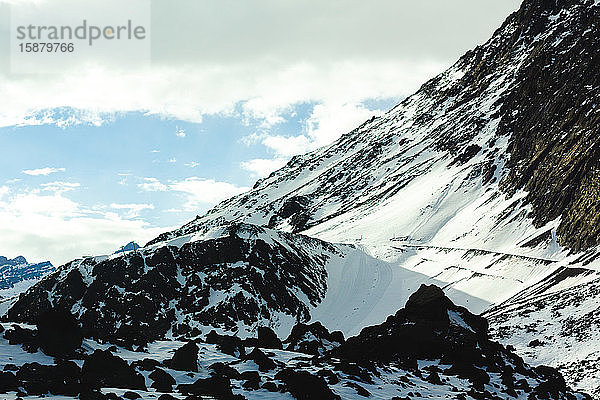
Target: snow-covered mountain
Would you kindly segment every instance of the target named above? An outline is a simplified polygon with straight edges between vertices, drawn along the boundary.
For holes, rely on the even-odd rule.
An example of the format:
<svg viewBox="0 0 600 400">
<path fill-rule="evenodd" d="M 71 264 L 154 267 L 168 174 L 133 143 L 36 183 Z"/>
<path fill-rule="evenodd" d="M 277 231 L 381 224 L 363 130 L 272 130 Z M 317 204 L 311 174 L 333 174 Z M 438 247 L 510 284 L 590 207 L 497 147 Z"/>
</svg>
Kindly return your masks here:
<svg viewBox="0 0 600 400">
<path fill-rule="evenodd" d="M 22 255 L 13 259 L 9 259 L 0 255 L 0 297 L 9 297 L 24 291 L 35 283 L 42 277 L 56 270 L 49 261 L 31 264 Z"/>
<path fill-rule="evenodd" d="M 4 319 L 32 323 L 51 308 L 64 308 L 77 316 L 85 336 L 142 349 L 148 341 L 159 339 L 180 340 L 201 337 L 213 329 L 247 338 L 262 326 L 269 326 L 281 337 L 287 337 L 295 323 L 322 323 L 327 329 L 360 338 L 354 344 L 377 348 L 377 339 L 411 321 L 395 314 L 424 283 L 439 285 L 451 301 L 490 318 L 492 336 L 515 346 L 527 363 L 560 367 L 569 385 L 599 395 L 600 379 L 588 372 L 600 370 L 598 327 L 599 282 L 600 137 L 599 132 L 600 2 L 593 0 L 525 0 L 520 9 L 509 17 L 488 42 L 465 54 L 452 68 L 423 85 L 419 91 L 379 118 L 372 118 L 327 147 L 293 158 L 286 166 L 257 182 L 252 190 L 225 201 L 179 229 L 159 236 L 137 251 L 75 261 L 61 267 L 12 303 Z M 455 324 L 477 332 L 461 313 L 447 316 Z M 351 359 L 352 349 L 342 354 Z"/>
<path fill-rule="evenodd" d="M 594 276 L 600 268 L 598 256 L 600 189 L 598 170 L 600 158 L 599 111 L 600 97 L 600 3 L 590 0 L 526 0 L 518 11 L 511 15 L 488 42 L 465 54 L 452 68 L 425 84 L 418 92 L 381 117 L 371 119 L 327 147 L 292 159 L 285 167 L 258 181 L 251 191 L 228 200 L 181 228 L 157 237 L 151 245 L 230 221 L 245 222 L 303 234 L 332 242 L 353 243 L 393 271 L 379 275 L 387 289 L 381 294 L 379 303 L 398 308 L 407 297 L 397 296 L 406 269 L 440 281 L 452 299 L 478 313 L 500 304 L 504 307 L 492 315 L 493 332 L 506 327 L 505 339 L 516 344 L 528 343 L 538 336 L 553 337 L 547 352 L 527 351 L 529 361 L 565 367 L 569 383 L 595 392 L 600 380 L 583 376 L 580 365 L 593 363 L 598 369 L 598 348 L 594 333 L 597 317 L 581 325 L 578 350 L 553 352 L 551 348 L 568 345 L 568 335 L 554 335 L 558 331 L 570 332 L 572 313 L 549 313 L 552 302 L 543 302 L 535 331 L 516 320 L 533 317 L 515 304 L 530 305 L 522 293 L 543 296 L 532 289 L 553 279 L 558 280 L 552 298 L 590 292 L 597 282 L 568 278 L 561 271 L 581 269 L 584 276 Z M 361 322 L 380 323 L 387 314 L 376 304 Z M 589 310 L 600 301 L 595 295 L 575 314 L 593 317 Z M 552 322 L 540 322 L 551 314 Z M 505 325 L 493 326 L 503 320 Z"/>
</svg>

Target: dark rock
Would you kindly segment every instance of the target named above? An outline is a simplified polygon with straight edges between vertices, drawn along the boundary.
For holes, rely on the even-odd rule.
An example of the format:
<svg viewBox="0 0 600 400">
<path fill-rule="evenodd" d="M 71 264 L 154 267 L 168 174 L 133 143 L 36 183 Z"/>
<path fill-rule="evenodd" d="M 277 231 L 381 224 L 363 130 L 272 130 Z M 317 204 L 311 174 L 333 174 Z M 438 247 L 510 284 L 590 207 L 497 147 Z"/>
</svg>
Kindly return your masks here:
<svg viewBox="0 0 600 400">
<path fill-rule="evenodd" d="M 159 396 L 158 400 L 179 400 L 173 396 L 169 394 L 161 394 L 163 395 Z"/>
<path fill-rule="evenodd" d="M 533 339 L 535 340 L 530 341 L 528 345 L 528 346 L 533 348 L 537 347 L 545 345 L 544 344 L 544 342 L 543 342 L 538 339 Z"/>
<path fill-rule="evenodd" d="M 266 356 L 266 354 L 256 347 L 252 352 L 245 357 L 246 360 L 251 360 L 255 362 L 259 367 L 259 371 L 263 372 L 267 372 L 274 369 L 277 366 L 273 360 Z"/>
<path fill-rule="evenodd" d="M 29 395 L 39 395 L 49 393 L 56 395 L 60 395 L 73 396 L 80 392 L 80 368 L 73 361 L 61 361 L 54 365 L 41 365 L 38 363 L 30 363 L 22 365 L 16 375 L 16 377 Z"/>
<path fill-rule="evenodd" d="M 267 327 L 258 327 L 258 339 L 256 347 L 268 349 L 282 349 L 283 346 L 281 341 L 276 334 L 271 328 Z"/>
<path fill-rule="evenodd" d="M 134 400 L 142 398 L 143 397 L 139 394 L 135 392 L 132 391 L 128 391 L 124 393 L 122 397 L 129 400 Z"/>
<path fill-rule="evenodd" d="M 7 393 L 12 391 L 16 391 L 18 387 L 18 381 L 15 375 L 11 372 L 0 372 L 0 393 Z"/>
<path fill-rule="evenodd" d="M 66 358 L 74 355 L 76 350 L 80 347 L 83 339 L 82 331 L 77 321 L 71 313 L 62 309 L 51 309 L 40 314 L 37 323 L 37 336 L 39 345 L 44 353 L 51 356 L 62 358 Z"/>
<path fill-rule="evenodd" d="M 177 389 L 182 393 L 186 395 L 204 395 L 217 397 L 219 399 L 228 400 L 234 398 L 229 379 L 219 376 L 214 376 L 204 379 L 199 379 L 191 384 L 183 384 L 178 386 Z"/>
<path fill-rule="evenodd" d="M 300 352 L 313 355 L 322 355 L 344 343 L 344 338 L 342 332 L 334 332 L 330 333 L 319 321 L 308 325 L 300 323 L 295 325 L 287 339 L 283 342 L 287 344 L 286 350 Z"/>
<path fill-rule="evenodd" d="M 37 337 L 37 333 L 35 330 L 23 328 L 17 325 L 12 325 L 10 329 L 6 330 L 4 334 L 4 338 L 8 340 L 9 344 L 14 345 L 21 344 L 24 350 L 31 353 L 35 353 L 39 347 L 39 343 Z"/>
<path fill-rule="evenodd" d="M 206 337 L 206 342 L 210 344 L 216 344 L 219 350 L 226 354 L 234 356 L 239 358 L 245 356 L 245 349 L 243 341 L 239 337 L 235 336 L 225 335 L 220 335 L 216 333 L 213 329 Z"/>
<path fill-rule="evenodd" d="M 241 374 L 234 368 L 221 362 L 216 362 L 208 367 L 213 371 L 213 374 L 231 379 L 241 380 Z"/>
<path fill-rule="evenodd" d="M 169 374 L 160 368 L 156 368 L 148 377 L 153 381 L 151 388 L 155 388 L 159 392 L 172 392 L 172 386 L 176 384 L 175 379 Z"/>
<path fill-rule="evenodd" d="M 104 395 L 99 389 L 83 388 L 82 389 L 79 395 L 79 400 L 107 400 L 107 396 Z"/>
<path fill-rule="evenodd" d="M 328 384 L 330 385 L 334 385 L 338 383 L 339 383 L 339 379 L 336 374 L 332 371 L 327 369 L 322 369 L 317 372 L 317 376 L 325 378 Z"/>
<path fill-rule="evenodd" d="M 343 384 L 343 386 L 350 387 L 356 390 L 356 392 L 359 396 L 366 397 L 370 397 L 371 393 L 367 390 L 358 384 L 354 382 L 348 381 Z"/>
<path fill-rule="evenodd" d="M 8 363 L 10 364 L 6 364 L 3 369 L 5 371 L 18 371 L 19 369 L 19 367 L 14 364 Z"/>
<path fill-rule="evenodd" d="M 438 373 L 434 371 L 430 373 L 426 379 L 426 381 L 436 385 L 441 385 L 442 383 Z"/>
<path fill-rule="evenodd" d="M 245 389 L 254 390 L 258 390 L 260 387 L 261 379 L 259 373 L 255 371 L 244 371 L 246 372 L 242 373 L 241 378 L 246 381 L 242 385 Z"/>
<path fill-rule="evenodd" d="M 454 305 L 444 294 L 442 290 L 434 286 L 421 285 L 418 291 L 412 294 L 407 302 L 405 307 L 389 318 L 381 325 L 364 328 L 358 336 L 349 339 L 341 346 L 333 351 L 337 356 L 362 363 L 373 361 L 387 362 L 393 360 L 403 362 L 406 368 L 415 368 L 415 359 L 426 359 L 445 358 L 454 361 L 460 360 L 466 364 L 473 365 L 482 362 L 482 350 L 480 346 L 486 342 L 494 350 L 497 346 L 487 340 L 487 322 L 484 318 L 471 314 L 463 307 Z M 456 320 L 462 320 L 461 324 L 450 320 L 450 314 Z"/>
<path fill-rule="evenodd" d="M 153 359 L 147 358 L 143 358 L 145 359 L 135 361 L 131 363 L 132 366 L 139 369 L 143 371 L 152 371 L 161 365 L 162 364 L 158 361 Z"/>
<path fill-rule="evenodd" d="M 326 383 L 322 378 L 313 375 L 306 371 L 295 371 L 289 367 L 278 372 L 275 376 L 276 379 L 284 383 L 284 388 L 298 400 L 310 400 L 314 399 L 331 400 L 340 400 L 339 396 L 332 392 Z"/>
<path fill-rule="evenodd" d="M 266 383 L 262 384 L 261 388 L 269 391 L 270 392 L 276 392 L 278 391 L 278 387 L 277 386 L 274 382 L 270 381 L 268 382 L 264 382 Z"/>
<path fill-rule="evenodd" d="M 87 357 L 84 363 L 82 370 L 81 382 L 86 386 L 92 388 L 96 388 L 109 387 L 125 389 L 146 390 L 145 379 L 142 375 L 136 372 L 134 367 L 130 366 L 126 361 L 119 357 L 114 355 L 108 351 L 95 350 L 93 354 Z"/>
<path fill-rule="evenodd" d="M 161 394 L 163 395 L 159 396 L 158 400 L 179 400 L 173 396 L 169 394 Z"/>
<path fill-rule="evenodd" d="M 198 353 L 199 349 L 198 345 L 194 342 L 189 342 L 176 350 L 172 358 L 165 363 L 170 368 L 180 371 L 187 371 L 198 372 Z"/>
</svg>

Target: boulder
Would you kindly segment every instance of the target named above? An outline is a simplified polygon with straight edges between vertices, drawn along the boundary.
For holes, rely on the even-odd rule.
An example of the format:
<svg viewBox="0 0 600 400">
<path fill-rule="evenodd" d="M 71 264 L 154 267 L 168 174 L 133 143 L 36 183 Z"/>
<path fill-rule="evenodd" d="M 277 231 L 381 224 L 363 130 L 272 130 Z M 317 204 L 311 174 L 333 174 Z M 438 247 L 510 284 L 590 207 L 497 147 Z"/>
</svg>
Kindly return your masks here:
<svg viewBox="0 0 600 400">
<path fill-rule="evenodd" d="M 185 371 L 198 372 L 198 356 L 199 348 L 195 342 L 189 342 L 176 350 L 172 358 L 164 363 L 170 368 L 180 371 Z"/>
<path fill-rule="evenodd" d="M 140 390 L 146 390 L 145 379 L 142 375 L 136 372 L 135 368 L 129 365 L 126 361 L 119 357 L 114 355 L 108 351 L 95 350 L 93 354 L 88 356 L 85 361 L 82 370 L 81 382 L 84 386 L 92 388 L 101 388 L 105 387 Z"/>
<path fill-rule="evenodd" d="M 324 400 L 341 400 L 340 396 L 334 394 L 322 378 L 313 375 L 306 371 L 296 371 L 290 368 L 286 368 L 278 372 L 275 376 L 276 379 L 284 383 L 284 389 L 287 391 L 298 400 L 311 400 L 315 399 Z"/>
<path fill-rule="evenodd" d="M 216 344 L 219 350 L 226 354 L 236 357 L 240 358 L 245 355 L 245 349 L 243 341 L 237 336 L 223 335 L 218 334 L 214 329 L 206 336 L 206 342 L 210 344 Z"/>
<path fill-rule="evenodd" d="M 283 342 L 287 344 L 286 350 L 300 352 L 313 355 L 322 355 L 344 343 L 344 335 L 340 332 L 334 332 L 330 333 L 320 322 L 316 322 L 309 325 L 301 323 L 295 325 L 287 339 Z"/>
<path fill-rule="evenodd" d="M 60 309 L 51 309 L 39 315 L 37 323 L 37 335 L 39 346 L 45 354 L 55 357 L 62 358 L 67 358 L 74 355 L 77 349 L 81 346 L 83 338 L 82 331 L 76 319 L 70 312 Z"/>
<path fill-rule="evenodd" d="M 268 349 L 282 349 L 283 347 L 282 342 L 277 335 L 271 328 L 267 327 L 258 327 L 258 337 L 256 347 Z"/>
<path fill-rule="evenodd" d="M 172 387 L 176 382 L 174 378 L 169 374 L 160 368 L 156 368 L 148 377 L 153 381 L 151 388 L 155 388 L 158 392 L 162 392 L 164 393 L 172 391 Z"/>
</svg>

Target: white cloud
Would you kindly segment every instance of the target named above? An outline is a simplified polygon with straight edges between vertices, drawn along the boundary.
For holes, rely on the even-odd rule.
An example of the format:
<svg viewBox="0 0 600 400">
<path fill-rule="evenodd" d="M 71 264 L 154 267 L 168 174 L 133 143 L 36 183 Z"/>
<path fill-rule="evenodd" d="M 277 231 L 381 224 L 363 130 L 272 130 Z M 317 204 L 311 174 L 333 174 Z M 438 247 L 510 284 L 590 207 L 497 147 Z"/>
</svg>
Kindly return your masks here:
<svg viewBox="0 0 600 400">
<path fill-rule="evenodd" d="M 176 129 L 175 135 L 180 138 L 184 138 L 186 137 L 186 133 L 185 130 L 178 127 Z"/>
<path fill-rule="evenodd" d="M 80 183 L 74 182 L 67 182 L 58 181 L 54 182 L 46 183 L 40 185 L 43 191 L 48 191 L 58 193 L 62 193 L 74 190 L 82 185 Z"/>
<path fill-rule="evenodd" d="M 244 169 L 251 172 L 254 177 L 263 177 L 283 166 L 292 156 L 304 153 L 329 144 L 336 140 L 343 134 L 348 132 L 369 118 L 382 114 L 383 110 L 371 110 L 360 104 L 341 103 L 343 104 L 319 104 L 315 105 L 312 112 L 305 125 L 304 133 L 297 136 L 272 135 L 268 133 L 254 133 L 241 140 L 248 145 L 259 143 L 266 147 L 274 154 L 272 159 L 254 159 L 242 162 L 240 166 Z"/>
<path fill-rule="evenodd" d="M 30 170 L 24 170 L 21 172 L 28 175 L 37 176 L 46 176 L 55 173 L 60 172 L 64 172 L 66 168 L 64 168 L 43 167 L 45 168 L 34 169 Z"/>
<path fill-rule="evenodd" d="M 472 0 L 413 2 L 383 0 L 373 7 L 360 0 L 348 0 L 347 4 L 315 0 L 299 1 L 259 0 L 242 4 L 230 1 L 208 2 L 182 0 L 175 3 L 162 1 L 153 2 L 152 34 L 162 39 L 153 41 L 152 64 L 130 70 L 93 59 L 76 62 L 59 74 L 20 75 L 0 72 L 0 98 L 7 99 L 0 112 L 0 126 L 24 124 L 55 123 L 63 127 L 79 123 L 100 124 L 115 113 L 137 111 L 200 123 L 204 115 L 234 112 L 240 108 L 247 118 L 258 118 L 266 127 L 283 121 L 282 112 L 295 104 L 306 102 L 337 104 L 344 102 L 359 104 L 363 99 L 404 96 L 409 94 L 425 81 L 453 62 L 465 51 L 484 41 L 519 4 L 521 0 Z M 81 20 L 74 10 L 66 9 L 60 11 L 65 19 Z M 0 31 L 10 31 L 10 20 L 0 18 Z M 190 45 L 189 37 L 207 38 Z M 70 108 L 76 111 L 57 113 L 53 110 Z M 97 18 L 112 16 L 110 10 Z M 173 21 L 177 21 L 177 29 L 172 28 Z"/>
<path fill-rule="evenodd" d="M 37 190 L 12 195 L 5 193 L 0 198 L 0 242 L 6 255 L 17 255 L 22 254 L 33 260 L 51 260 L 56 266 L 86 254 L 105 254 L 110 253 L 132 240 L 144 242 L 171 228 L 154 228 L 144 221 L 122 218 L 116 213 L 87 208 L 67 198 L 61 193 L 46 194 Z M 131 210 L 140 210 L 151 205 L 116 205 L 118 209 L 126 209 L 118 207 L 132 206 Z"/>
<path fill-rule="evenodd" d="M 254 159 L 247 161 L 242 162 L 240 165 L 244 170 L 251 172 L 252 176 L 258 178 L 267 176 L 272 172 L 284 166 L 287 161 L 287 158 L 277 158 L 273 159 Z"/>
<path fill-rule="evenodd" d="M 0 186 L 0 199 L 10 191 L 9 187 L 5 186 Z"/>
<path fill-rule="evenodd" d="M 126 215 L 125 213 L 126 218 L 134 218 L 140 215 L 141 211 L 146 210 L 153 210 L 155 207 L 151 204 L 139 204 L 135 203 L 127 204 L 123 204 L 111 203 L 110 208 L 118 210 L 126 210 Z"/>
<path fill-rule="evenodd" d="M 192 162 L 186 163 L 184 165 L 191 168 L 195 168 L 201 165 L 199 162 L 193 161 Z"/>
<path fill-rule="evenodd" d="M 226 182 L 221 182 L 210 179 L 206 179 L 195 177 L 191 177 L 181 181 L 174 182 L 169 185 L 170 190 L 186 194 L 186 202 L 184 206 L 185 211 L 193 211 L 212 205 L 233 196 L 247 191 L 251 188 L 237 186 Z"/>
<path fill-rule="evenodd" d="M 160 191 L 165 191 L 169 188 L 167 186 L 161 183 L 158 179 L 150 177 L 146 178 L 144 178 L 144 182 L 139 184 L 138 183 L 138 187 L 145 191 L 155 192 Z"/>
<path fill-rule="evenodd" d="M 171 158 L 167 161 L 170 163 L 175 163 L 177 162 L 176 158 Z"/>
</svg>

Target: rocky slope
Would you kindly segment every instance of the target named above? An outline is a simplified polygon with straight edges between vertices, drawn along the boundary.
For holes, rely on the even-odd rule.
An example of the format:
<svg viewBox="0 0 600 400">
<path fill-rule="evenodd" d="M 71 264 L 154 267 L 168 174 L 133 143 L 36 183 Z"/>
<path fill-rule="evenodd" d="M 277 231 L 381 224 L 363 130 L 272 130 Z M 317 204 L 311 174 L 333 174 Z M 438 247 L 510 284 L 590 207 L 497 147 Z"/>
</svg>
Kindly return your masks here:
<svg viewBox="0 0 600 400">
<path fill-rule="evenodd" d="M 129 346 L 143 346 L 149 341 L 168 337 L 197 336 L 210 328 L 236 332 L 243 335 L 266 323 L 277 329 L 289 330 L 296 321 L 306 321 L 310 318 L 309 307 L 318 305 L 327 290 L 325 265 L 352 249 L 347 246 L 335 246 L 319 240 L 244 224 L 231 224 L 161 246 L 149 247 L 131 253 L 78 260 L 63 266 L 25 293 L 12 306 L 5 317 L 10 321 L 34 323 L 41 314 L 52 308 L 66 309 L 76 314 L 87 337 L 116 342 Z"/>
<path fill-rule="evenodd" d="M 590 397 L 567 388 L 559 372 L 549 367 L 531 367 L 511 351 L 488 338 L 487 321 L 453 304 L 436 286 L 422 286 L 398 312 L 381 325 L 367 328 L 357 336 L 346 340 L 338 333 L 330 333 L 320 325 L 297 325 L 288 339 L 282 342 L 269 328 L 262 328 L 257 338 L 240 339 L 234 336 L 222 336 L 213 331 L 203 339 L 187 342 L 155 342 L 145 352 L 133 352 L 88 340 L 82 341 L 67 316 L 54 312 L 41 319 L 60 321 L 54 327 L 65 328 L 65 341 L 56 341 L 43 322 L 36 327 L 8 326 L 0 343 L 0 353 L 10 352 L 12 359 L 0 358 L 0 392 L 11 399 L 18 395 L 46 395 L 85 399 L 157 399 L 162 400 L 208 398 L 221 399 L 355 399 L 359 398 L 414 399 L 555 399 L 582 400 Z M 54 360 L 46 355 L 59 356 Z"/>
</svg>

